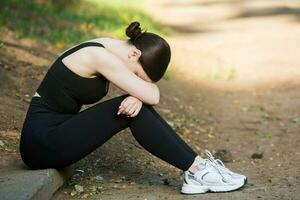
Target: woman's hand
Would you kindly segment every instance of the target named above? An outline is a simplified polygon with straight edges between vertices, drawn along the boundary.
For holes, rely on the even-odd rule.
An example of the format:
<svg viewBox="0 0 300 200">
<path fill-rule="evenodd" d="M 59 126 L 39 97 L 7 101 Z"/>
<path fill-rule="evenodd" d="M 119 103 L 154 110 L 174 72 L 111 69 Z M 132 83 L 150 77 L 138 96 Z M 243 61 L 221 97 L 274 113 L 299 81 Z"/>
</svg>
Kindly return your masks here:
<svg viewBox="0 0 300 200">
<path fill-rule="evenodd" d="M 119 109 L 117 114 L 124 114 L 128 116 L 126 117 L 135 117 L 139 112 L 142 106 L 143 102 L 137 98 L 132 96 L 128 96 L 122 101 L 118 109 Z"/>
</svg>

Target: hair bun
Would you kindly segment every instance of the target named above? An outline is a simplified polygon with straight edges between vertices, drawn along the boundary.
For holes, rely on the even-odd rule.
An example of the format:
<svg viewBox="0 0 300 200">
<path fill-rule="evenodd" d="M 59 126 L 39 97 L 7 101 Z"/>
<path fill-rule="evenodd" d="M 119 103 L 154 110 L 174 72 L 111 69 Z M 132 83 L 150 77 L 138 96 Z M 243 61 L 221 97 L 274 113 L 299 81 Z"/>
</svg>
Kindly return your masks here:
<svg viewBox="0 0 300 200">
<path fill-rule="evenodd" d="M 136 39 L 136 38 L 142 34 L 142 31 L 140 27 L 140 23 L 136 21 L 132 22 L 131 22 L 126 29 L 126 35 L 132 40 Z"/>
</svg>

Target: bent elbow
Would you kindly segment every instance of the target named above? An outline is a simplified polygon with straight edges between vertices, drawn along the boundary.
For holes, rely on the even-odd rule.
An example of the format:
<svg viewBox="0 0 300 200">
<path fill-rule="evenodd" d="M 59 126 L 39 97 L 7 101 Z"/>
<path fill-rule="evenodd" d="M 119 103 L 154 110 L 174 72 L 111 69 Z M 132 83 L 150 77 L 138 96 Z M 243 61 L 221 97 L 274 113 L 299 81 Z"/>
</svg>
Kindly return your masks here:
<svg viewBox="0 0 300 200">
<path fill-rule="evenodd" d="M 155 105 L 159 104 L 160 100 L 160 92 L 158 87 L 156 85 L 157 89 L 157 92 L 155 96 L 156 96 L 155 101 Z"/>
<path fill-rule="evenodd" d="M 152 98 L 144 101 L 143 102 L 149 105 L 155 105 L 159 104 L 159 98 L 154 97 L 150 97 Z"/>
<path fill-rule="evenodd" d="M 143 102 L 150 105 L 155 105 L 159 104 L 160 99 L 159 96 L 160 95 L 154 95 L 148 98 L 148 99 Z"/>
<path fill-rule="evenodd" d="M 154 84 L 153 85 L 153 90 L 147 94 L 151 96 L 148 96 L 148 104 L 155 105 L 159 104 L 160 100 L 160 92 L 158 87 Z"/>
<path fill-rule="evenodd" d="M 152 105 L 156 105 L 159 104 L 159 98 L 157 98 L 153 101 Z"/>
<path fill-rule="evenodd" d="M 160 96 L 159 93 L 154 97 L 153 104 L 154 105 L 155 105 L 159 104 L 160 100 Z"/>
</svg>

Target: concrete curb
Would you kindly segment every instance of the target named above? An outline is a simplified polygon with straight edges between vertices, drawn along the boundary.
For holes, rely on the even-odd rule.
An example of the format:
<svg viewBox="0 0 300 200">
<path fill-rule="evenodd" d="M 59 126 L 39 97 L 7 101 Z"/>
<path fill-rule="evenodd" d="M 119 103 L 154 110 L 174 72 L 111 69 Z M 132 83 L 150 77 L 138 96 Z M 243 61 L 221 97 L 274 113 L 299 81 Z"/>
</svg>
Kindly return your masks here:
<svg viewBox="0 0 300 200">
<path fill-rule="evenodd" d="M 50 199 L 53 195 L 63 184 L 68 178 L 75 173 L 74 165 L 65 168 L 61 170 L 52 169 L 34 170 L 29 169 L 22 161 L 19 156 L 4 156 L 4 159 L 1 155 L 0 176 L 0 200 L 46 200 Z"/>
</svg>

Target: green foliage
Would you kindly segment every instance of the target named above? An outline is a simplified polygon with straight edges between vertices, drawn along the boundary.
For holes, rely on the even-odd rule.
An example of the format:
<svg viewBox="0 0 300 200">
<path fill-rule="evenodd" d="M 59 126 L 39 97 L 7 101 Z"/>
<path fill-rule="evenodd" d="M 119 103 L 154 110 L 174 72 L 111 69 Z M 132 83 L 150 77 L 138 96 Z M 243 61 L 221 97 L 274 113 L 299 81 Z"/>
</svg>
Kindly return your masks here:
<svg viewBox="0 0 300 200">
<path fill-rule="evenodd" d="M 2 42 L 0 42 L 0 49 L 5 48 L 5 44 Z"/>
<path fill-rule="evenodd" d="M 1 139 L 0 142 L 0 148 L 1 150 L 4 146 L 5 145 L 3 141 Z"/>
<path fill-rule="evenodd" d="M 54 43 L 67 44 L 71 44 L 95 37 L 109 36 L 125 38 L 125 28 L 131 21 L 136 20 L 140 21 L 142 28 L 147 29 L 152 32 L 164 35 L 165 31 L 163 27 L 158 23 L 154 21 L 142 10 L 143 2 L 135 0 L 127 1 L 116 0 L 112 1 L 98 0 L 67 0 L 59 1 L 53 0 L 49 1 L 35 0 L 30 1 L 16 0 L 2 0 L 0 8 L 0 27 L 4 26 L 13 31 L 20 37 L 28 37 L 48 41 Z"/>
<path fill-rule="evenodd" d="M 300 116 L 295 118 L 294 118 L 291 120 L 295 123 L 296 123 L 300 124 Z"/>
<path fill-rule="evenodd" d="M 170 80 L 173 73 L 175 73 L 173 69 L 172 70 L 172 66 L 168 66 L 168 68 L 165 73 L 163 77 L 163 79 L 168 80 Z"/>
<path fill-rule="evenodd" d="M 210 74 L 209 74 L 207 78 L 211 80 L 222 80 L 227 81 L 235 79 L 236 75 L 236 73 L 235 69 L 231 69 L 227 71 L 216 71 Z"/>
</svg>

